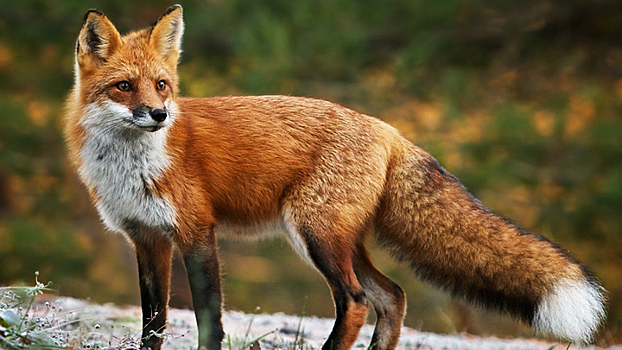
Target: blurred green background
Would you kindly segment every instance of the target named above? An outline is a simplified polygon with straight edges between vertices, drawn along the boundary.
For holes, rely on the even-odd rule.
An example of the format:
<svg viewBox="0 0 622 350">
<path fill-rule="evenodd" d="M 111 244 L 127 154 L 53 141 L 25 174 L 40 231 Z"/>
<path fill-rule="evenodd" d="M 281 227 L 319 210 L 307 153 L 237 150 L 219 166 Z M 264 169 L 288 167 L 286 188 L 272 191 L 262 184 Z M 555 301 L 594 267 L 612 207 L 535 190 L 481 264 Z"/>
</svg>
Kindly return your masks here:
<svg viewBox="0 0 622 350">
<path fill-rule="evenodd" d="M 597 342 L 605 346 L 622 340 L 622 2 L 616 0 L 510 1 L 460 0 L 421 1 L 276 0 L 268 1 L 212 0 L 208 1 L 183 1 L 186 28 L 180 69 L 182 94 L 196 96 L 247 94 L 281 94 L 309 96 L 330 100 L 382 119 L 398 128 L 406 137 L 429 151 L 489 207 L 524 227 L 558 242 L 591 267 L 609 291 L 609 319 Z M 34 271 L 41 271 L 40 280 L 52 280 L 59 293 L 100 302 L 138 303 L 139 297 L 133 252 L 121 236 L 106 232 L 67 161 L 62 136 L 62 103 L 72 84 L 74 43 L 87 8 L 95 7 L 105 12 L 123 33 L 149 25 L 172 3 L 165 1 L 95 1 L 9 0 L 0 7 L 0 242 L 0 285 L 31 283 Z M 300 313 L 307 297 L 306 315 L 332 316 L 332 301 L 323 280 L 281 241 L 249 242 L 221 241 L 225 271 L 226 308 L 252 311 Z M 408 293 L 409 307 L 405 325 L 429 331 L 526 336 L 532 334 L 507 319 L 473 309 L 420 282 L 402 265 L 394 263 L 386 253 L 374 248 L 374 258 L 380 268 L 402 284 Z M 171 305 L 183 307 L 190 305 L 183 271 L 177 264 Z"/>
</svg>

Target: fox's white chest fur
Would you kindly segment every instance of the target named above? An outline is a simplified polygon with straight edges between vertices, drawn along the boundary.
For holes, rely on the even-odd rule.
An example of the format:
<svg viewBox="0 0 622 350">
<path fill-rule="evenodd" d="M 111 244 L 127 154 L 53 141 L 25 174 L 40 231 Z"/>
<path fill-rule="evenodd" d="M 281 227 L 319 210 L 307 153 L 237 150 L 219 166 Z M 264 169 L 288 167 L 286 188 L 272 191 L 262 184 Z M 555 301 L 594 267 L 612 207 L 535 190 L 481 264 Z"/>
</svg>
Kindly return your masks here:
<svg viewBox="0 0 622 350">
<path fill-rule="evenodd" d="M 176 214 L 175 209 L 166 197 L 160 197 L 152 193 L 149 189 L 163 174 L 170 165 L 170 159 L 166 149 L 167 128 L 154 132 L 140 132 L 133 130 L 121 130 L 113 128 L 103 130 L 88 122 L 84 123 L 86 131 L 86 138 L 80 153 L 82 160 L 80 175 L 89 187 L 95 190 L 97 197 L 97 209 L 105 225 L 110 229 L 116 231 L 123 231 L 129 224 L 137 222 L 153 227 L 170 228 L 175 226 Z"/>
</svg>

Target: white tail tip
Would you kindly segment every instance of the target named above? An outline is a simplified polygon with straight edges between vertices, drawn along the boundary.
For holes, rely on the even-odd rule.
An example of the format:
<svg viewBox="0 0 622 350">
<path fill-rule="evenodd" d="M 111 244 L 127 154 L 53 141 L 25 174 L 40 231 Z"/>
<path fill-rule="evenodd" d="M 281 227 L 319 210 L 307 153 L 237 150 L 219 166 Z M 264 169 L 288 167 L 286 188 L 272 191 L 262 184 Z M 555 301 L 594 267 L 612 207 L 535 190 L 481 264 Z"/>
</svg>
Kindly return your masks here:
<svg viewBox="0 0 622 350">
<path fill-rule="evenodd" d="M 593 340 L 593 335 L 604 320 L 605 316 L 603 289 L 596 283 L 591 283 L 585 280 L 579 281 L 566 279 L 558 282 L 553 288 L 542 300 L 537 307 L 533 322 L 533 327 L 538 333 L 551 335 L 570 342 L 587 344 Z"/>
</svg>

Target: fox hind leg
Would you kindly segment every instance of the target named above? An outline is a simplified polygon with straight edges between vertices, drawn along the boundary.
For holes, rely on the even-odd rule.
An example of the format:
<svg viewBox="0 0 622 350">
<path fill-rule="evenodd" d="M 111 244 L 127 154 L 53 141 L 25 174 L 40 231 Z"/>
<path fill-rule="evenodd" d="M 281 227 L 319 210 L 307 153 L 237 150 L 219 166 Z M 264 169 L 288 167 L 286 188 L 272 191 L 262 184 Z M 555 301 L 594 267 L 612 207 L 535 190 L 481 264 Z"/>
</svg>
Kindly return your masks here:
<svg viewBox="0 0 622 350">
<path fill-rule="evenodd" d="M 375 310 L 377 319 L 375 328 L 369 348 L 380 350 L 387 349 L 394 349 L 397 345 L 400 336 L 400 332 L 405 312 L 406 303 L 405 294 L 402 288 L 375 268 L 363 243 L 361 242 L 357 244 L 357 249 L 354 259 L 354 270 L 363 288 L 368 299 L 372 304 Z"/>
<path fill-rule="evenodd" d="M 363 287 L 356 274 L 354 264 L 357 242 L 369 232 L 374 212 L 384 187 L 383 182 L 386 166 L 386 149 L 380 144 L 371 143 L 372 135 L 368 135 L 370 139 L 360 144 L 354 144 L 347 137 L 340 139 L 344 135 L 335 135 L 336 139 L 318 159 L 313 172 L 292 185 L 282 198 L 282 214 L 289 236 L 289 240 L 300 255 L 315 266 L 323 275 L 331 290 L 335 304 L 336 318 L 334 327 L 323 347 L 325 349 L 350 349 L 355 342 L 361 328 L 366 321 L 368 308 L 368 300 Z M 358 158 L 364 158 L 366 162 L 359 162 Z M 353 125 L 354 128 L 367 126 Z"/>
<path fill-rule="evenodd" d="M 340 244 L 335 239 L 338 235 L 325 232 L 303 224 L 289 234 L 298 235 L 296 239 L 302 240 L 306 256 L 322 274 L 330 287 L 335 305 L 336 320 L 332 331 L 322 349 L 347 349 L 351 348 L 358 336 L 360 330 L 366 320 L 368 307 L 367 299 L 354 271 L 352 259 L 353 255 L 351 246 Z M 300 253 L 300 247 L 295 247 Z"/>
</svg>

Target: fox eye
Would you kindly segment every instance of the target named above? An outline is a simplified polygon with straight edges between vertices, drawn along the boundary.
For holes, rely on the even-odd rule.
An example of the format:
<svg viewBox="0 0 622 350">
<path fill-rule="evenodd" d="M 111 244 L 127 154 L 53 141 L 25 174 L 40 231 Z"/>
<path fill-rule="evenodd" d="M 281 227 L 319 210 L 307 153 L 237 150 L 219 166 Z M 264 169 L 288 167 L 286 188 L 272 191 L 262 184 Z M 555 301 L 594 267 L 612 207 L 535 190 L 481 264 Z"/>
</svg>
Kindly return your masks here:
<svg viewBox="0 0 622 350">
<path fill-rule="evenodd" d="M 158 81 L 156 86 L 158 90 L 165 90 L 166 88 L 166 82 L 165 80 L 162 80 Z"/>
<path fill-rule="evenodd" d="M 122 91 L 126 92 L 131 90 L 131 86 L 129 82 L 127 81 L 122 81 L 118 83 L 117 82 L 116 87 L 121 91 Z"/>
</svg>

